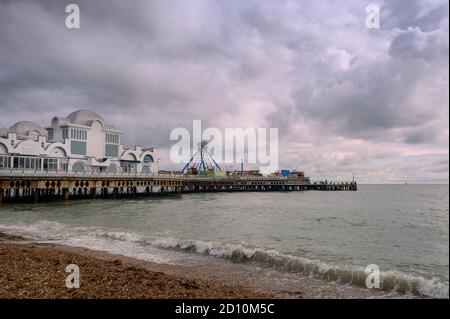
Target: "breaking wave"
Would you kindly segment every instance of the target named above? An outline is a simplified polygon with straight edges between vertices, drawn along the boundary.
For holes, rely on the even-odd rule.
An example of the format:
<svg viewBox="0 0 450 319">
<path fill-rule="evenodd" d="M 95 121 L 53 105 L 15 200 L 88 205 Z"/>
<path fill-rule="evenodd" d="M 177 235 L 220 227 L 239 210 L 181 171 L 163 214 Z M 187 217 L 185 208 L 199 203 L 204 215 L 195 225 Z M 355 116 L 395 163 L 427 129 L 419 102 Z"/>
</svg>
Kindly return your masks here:
<svg viewBox="0 0 450 319">
<path fill-rule="evenodd" d="M 319 279 L 366 288 L 366 274 L 363 267 L 348 265 L 326 263 L 322 261 L 285 254 L 269 249 L 254 247 L 242 244 L 234 244 L 218 242 L 172 238 L 156 238 L 148 239 L 135 234 L 116 232 L 106 232 L 98 234 L 115 240 L 122 240 L 135 242 L 163 249 L 172 249 L 221 258 L 227 259 L 237 263 L 253 262 L 279 270 L 293 272 Z M 380 288 L 387 292 L 391 292 L 436 298 L 449 298 L 449 288 L 448 283 L 440 282 L 437 278 L 429 279 L 417 276 L 409 275 L 399 271 L 388 271 L 380 273 Z"/>
<path fill-rule="evenodd" d="M 252 262 L 266 267 L 270 267 L 280 271 L 288 271 L 323 280 L 360 287 L 366 287 L 366 275 L 363 268 L 351 265 L 326 263 L 317 259 L 311 259 L 282 253 L 278 251 L 259 247 L 254 247 L 241 243 L 237 244 L 208 241 L 173 238 L 149 237 L 135 233 L 107 231 L 91 227 L 69 227 L 56 222 L 42 221 L 31 225 L 0 225 L 0 230 L 24 236 L 42 242 L 52 242 L 114 252 L 111 248 L 118 247 L 122 243 L 135 244 L 145 248 L 152 249 L 152 254 L 162 249 L 180 251 L 226 259 L 238 263 L 245 263 Z M 435 298 L 449 298 L 449 289 L 448 282 L 443 282 L 436 278 L 429 279 L 393 270 L 380 273 L 380 288 L 387 292 L 395 292 L 410 295 Z M 132 251 L 127 251 L 126 255 L 137 258 L 143 258 L 143 254 L 134 256 Z M 111 241 L 119 241 L 112 246 Z M 116 253 L 123 254 L 121 250 Z"/>
</svg>

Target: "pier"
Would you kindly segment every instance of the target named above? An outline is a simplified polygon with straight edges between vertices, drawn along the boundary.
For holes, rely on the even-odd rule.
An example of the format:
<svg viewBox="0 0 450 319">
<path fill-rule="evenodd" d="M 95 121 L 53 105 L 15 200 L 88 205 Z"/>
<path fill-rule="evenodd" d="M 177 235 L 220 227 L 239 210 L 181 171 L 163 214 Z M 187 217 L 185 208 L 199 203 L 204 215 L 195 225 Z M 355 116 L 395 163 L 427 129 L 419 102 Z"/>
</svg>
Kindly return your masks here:
<svg viewBox="0 0 450 319">
<path fill-rule="evenodd" d="M 132 174 L 82 173 L 54 172 L 21 172 L 5 170 L 0 172 L 0 202 L 39 202 L 61 200 L 84 199 L 95 199 L 100 198 L 113 199 L 158 196 L 174 194 L 212 192 L 277 192 L 300 191 L 357 191 L 357 182 L 348 182 L 334 183 L 326 181 L 317 183 L 311 183 L 308 178 L 272 176 L 196 176 L 182 175 Z"/>
<path fill-rule="evenodd" d="M 8 129 L 0 129 L 0 202 L 38 202 L 62 200 L 103 198 L 107 199 L 179 195 L 187 193 L 218 192 L 256 192 L 319 191 L 357 191 L 356 181 L 335 183 L 326 181 L 314 183 L 302 172 L 282 170 L 269 176 L 262 176 L 259 171 L 245 171 L 242 162 L 240 171 L 224 171 L 207 148 L 209 141 L 202 140 L 199 144 L 199 148 L 179 173 L 159 171 L 159 148 L 136 146 L 132 148 L 124 146 L 121 142 L 122 131 L 105 121 L 101 115 L 89 110 L 77 110 L 64 117 L 54 116 L 49 126 L 45 127 L 30 121 L 21 121 L 14 124 Z"/>
</svg>

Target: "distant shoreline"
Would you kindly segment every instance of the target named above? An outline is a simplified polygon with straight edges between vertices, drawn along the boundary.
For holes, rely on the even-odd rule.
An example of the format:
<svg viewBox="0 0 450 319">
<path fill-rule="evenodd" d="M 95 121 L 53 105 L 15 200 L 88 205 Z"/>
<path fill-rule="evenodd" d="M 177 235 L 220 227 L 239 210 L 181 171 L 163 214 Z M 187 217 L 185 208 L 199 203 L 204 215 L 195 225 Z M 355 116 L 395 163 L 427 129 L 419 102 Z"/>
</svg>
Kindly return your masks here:
<svg viewBox="0 0 450 319">
<path fill-rule="evenodd" d="M 164 270 L 165 265 L 148 263 L 131 258 L 81 248 L 58 245 L 33 243 L 19 236 L 0 233 L 0 298 L 67 298 L 82 299 L 86 298 L 101 299 L 107 298 L 132 299 L 209 298 L 235 298 L 239 299 L 262 298 L 274 298 L 271 294 L 253 291 L 247 287 L 226 283 L 220 280 L 202 279 L 187 275 L 170 273 Z M 79 266 L 80 272 L 80 289 L 68 288 L 64 285 L 69 274 L 65 270 L 68 264 L 75 264 Z"/>
</svg>

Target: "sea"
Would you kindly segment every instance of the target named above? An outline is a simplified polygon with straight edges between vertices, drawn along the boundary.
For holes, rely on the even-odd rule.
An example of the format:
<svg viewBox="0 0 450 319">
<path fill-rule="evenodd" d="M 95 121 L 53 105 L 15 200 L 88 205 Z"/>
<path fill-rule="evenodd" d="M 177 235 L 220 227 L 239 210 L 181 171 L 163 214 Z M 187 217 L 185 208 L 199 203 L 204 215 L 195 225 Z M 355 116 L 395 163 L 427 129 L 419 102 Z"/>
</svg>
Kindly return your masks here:
<svg viewBox="0 0 450 319">
<path fill-rule="evenodd" d="M 305 298 L 449 298 L 449 185 L 359 185 L 358 191 L 329 192 L 315 191 L 280 192 L 210 193 L 185 194 L 180 197 L 160 197 L 130 200 L 85 200 L 31 204 L 4 204 L 0 206 L 0 232 L 23 236 L 37 242 L 61 244 L 108 252 L 160 264 L 188 266 L 212 277 L 227 278 L 264 290 L 275 290 L 288 298 L 300 295 Z"/>
</svg>

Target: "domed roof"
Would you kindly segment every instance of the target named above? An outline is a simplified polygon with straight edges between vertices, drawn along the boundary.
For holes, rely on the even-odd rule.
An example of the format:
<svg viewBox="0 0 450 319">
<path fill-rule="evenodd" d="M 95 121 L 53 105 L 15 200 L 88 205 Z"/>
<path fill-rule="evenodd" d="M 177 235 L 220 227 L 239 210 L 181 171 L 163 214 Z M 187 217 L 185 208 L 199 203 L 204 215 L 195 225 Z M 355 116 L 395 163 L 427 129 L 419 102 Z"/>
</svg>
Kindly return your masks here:
<svg viewBox="0 0 450 319">
<path fill-rule="evenodd" d="M 36 123 L 28 121 L 22 121 L 17 123 L 10 127 L 10 131 L 19 134 L 17 135 L 29 136 L 33 133 L 33 136 L 37 134 L 33 132 L 36 132 L 40 135 L 45 136 L 47 136 L 47 131 Z"/>
<path fill-rule="evenodd" d="M 90 125 L 88 124 L 95 120 L 99 120 L 104 123 L 104 121 L 102 117 L 98 114 L 94 112 L 87 110 L 79 110 L 74 112 L 67 116 L 67 118 L 72 124 L 85 125 Z"/>
</svg>

